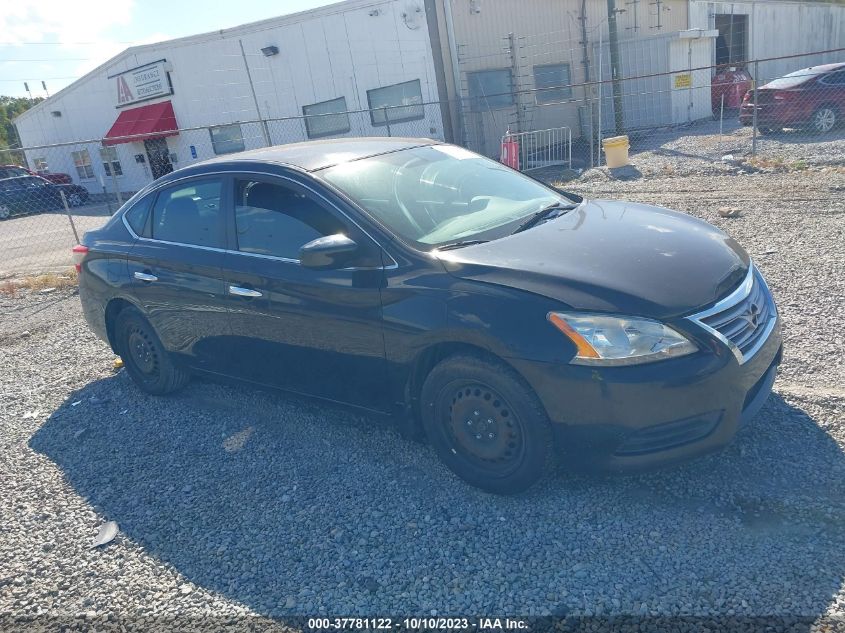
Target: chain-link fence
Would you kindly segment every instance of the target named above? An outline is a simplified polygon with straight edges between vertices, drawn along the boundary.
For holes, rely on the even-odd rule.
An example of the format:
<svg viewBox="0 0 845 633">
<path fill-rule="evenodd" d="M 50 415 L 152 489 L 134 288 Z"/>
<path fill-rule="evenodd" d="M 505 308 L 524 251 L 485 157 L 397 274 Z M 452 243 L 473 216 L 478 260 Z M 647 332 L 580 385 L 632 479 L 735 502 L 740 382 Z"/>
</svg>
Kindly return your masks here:
<svg viewBox="0 0 845 633">
<path fill-rule="evenodd" d="M 125 136 L 0 151 L 0 246 L 6 255 L 0 266 L 0 274 L 27 274 L 60 269 L 72 263 L 71 249 L 83 232 L 99 227 L 132 195 L 154 180 L 176 169 L 211 158 L 241 151 L 308 140 L 334 137 L 389 136 L 443 138 L 440 103 L 425 103 L 358 111 L 350 111 L 174 130 L 156 138 Z"/>
<path fill-rule="evenodd" d="M 68 266 L 77 236 L 100 225 L 135 192 L 170 171 L 206 159 L 240 151 L 312 139 L 363 136 L 444 137 L 443 129 L 454 129 L 454 142 L 549 180 L 561 181 L 607 163 L 602 146 L 609 136 L 627 135 L 632 165 L 636 168 L 639 154 L 657 158 L 666 174 L 713 168 L 745 169 L 757 163 L 801 169 L 810 164 L 845 164 L 845 67 L 818 65 L 843 59 L 844 49 L 717 65 L 696 63 L 700 53 L 693 42 L 659 39 L 645 43 L 620 44 L 624 63 L 614 67 L 604 43 L 597 44 L 592 81 L 575 82 L 547 59 L 538 43 L 519 44 L 510 37 L 504 57 L 518 52 L 532 62 L 534 77 L 523 75 L 503 92 L 495 92 L 496 76 L 476 74 L 495 71 L 464 71 L 462 96 L 453 102 L 415 103 L 369 110 L 329 112 L 312 115 L 165 131 L 157 137 L 115 137 L 0 151 L 0 246 L 5 254 L 0 273 L 36 273 Z M 659 51 L 677 45 L 689 48 L 683 65 L 669 68 Z M 652 54 L 654 71 L 644 73 Z"/>
</svg>

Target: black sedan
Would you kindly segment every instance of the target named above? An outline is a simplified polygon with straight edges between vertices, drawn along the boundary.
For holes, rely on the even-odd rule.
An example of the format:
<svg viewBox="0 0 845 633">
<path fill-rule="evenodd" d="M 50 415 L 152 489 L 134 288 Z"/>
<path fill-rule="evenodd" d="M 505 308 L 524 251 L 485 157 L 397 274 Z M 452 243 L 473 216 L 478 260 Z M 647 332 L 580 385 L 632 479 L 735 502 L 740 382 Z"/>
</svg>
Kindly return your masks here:
<svg viewBox="0 0 845 633">
<path fill-rule="evenodd" d="M 69 207 L 79 207 L 87 202 L 89 194 L 85 188 L 74 184 L 55 184 L 39 176 L 30 175 L 7 178 L 0 180 L 0 220 L 8 219 L 12 214 L 37 213 L 48 210 L 60 209 L 64 207 L 60 192 L 64 192 Z"/>
<path fill-rule="evenodd" d="M 161 395 L 181 388 L 193 373 L 226 376 L 394 415 L 407 435 L 423 431 L 446 465 L 467 481 L 490 492 L 509 493 L 526 489 L 558 461 L 572 467 L 620 470 L 651 468 L 723 448 L 768 397 L 782 355 L 779 317 L 763 277 L 737 242 L 707 223 L 673 211 L 631 203 L 584 199 L 547 187 L 518 172 L 458 147 L 426 139 L 335 139 L 276 147 L 215 159 L 170 173 L 132 197 L 102 229 L 87 233 L 77 251 L 82 305 L 88 323 L 124 360 L 128 373 L 144 391 Z"/>
</svg>

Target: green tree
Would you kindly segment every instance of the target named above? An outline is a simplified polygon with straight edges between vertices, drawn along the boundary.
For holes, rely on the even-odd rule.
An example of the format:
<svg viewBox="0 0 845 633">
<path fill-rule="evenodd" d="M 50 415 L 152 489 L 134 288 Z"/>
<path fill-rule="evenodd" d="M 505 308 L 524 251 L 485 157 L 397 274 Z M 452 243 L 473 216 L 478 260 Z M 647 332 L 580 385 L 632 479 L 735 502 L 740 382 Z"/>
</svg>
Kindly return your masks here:
<svg viewBox="0 0 845 633">
<path fill-rule="evenodd" d="M 43 98 L 36 98 L 0 96 L 0 163 L 14 162 L 19 164 L 22 160 L 22 152 L 7 151 L 10 149 L 20 147 L 17 133 L 12 122 L 14 118 L 40 102 Z"/>
</svg>

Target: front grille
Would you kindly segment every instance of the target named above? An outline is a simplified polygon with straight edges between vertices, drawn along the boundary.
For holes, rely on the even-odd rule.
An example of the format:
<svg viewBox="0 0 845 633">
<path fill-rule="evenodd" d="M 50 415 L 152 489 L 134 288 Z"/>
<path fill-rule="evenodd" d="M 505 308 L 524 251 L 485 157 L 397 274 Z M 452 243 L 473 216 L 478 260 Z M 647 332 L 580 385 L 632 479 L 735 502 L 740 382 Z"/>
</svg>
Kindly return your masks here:
<svg viewBox="0 0 845 633">
<path fill-rule="evenodd" d="M 770 293 L 763 278 L 752 265 L 744 282 L 735 292 L 712 308 L 691 318 L 714 333 L 730 347 L 741 363 L 748 361 L 758 351 L 773 329 L 777 316 L 776 309 Z"/>
</svg>

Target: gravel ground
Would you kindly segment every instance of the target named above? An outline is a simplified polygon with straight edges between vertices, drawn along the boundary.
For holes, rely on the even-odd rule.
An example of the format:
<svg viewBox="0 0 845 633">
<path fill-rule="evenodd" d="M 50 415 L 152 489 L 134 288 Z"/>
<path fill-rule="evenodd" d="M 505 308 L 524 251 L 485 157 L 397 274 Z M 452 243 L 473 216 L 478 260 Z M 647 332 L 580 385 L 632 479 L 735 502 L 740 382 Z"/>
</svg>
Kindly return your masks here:
<svg viewBox="0 0 845 633">
<path fill-rule="evenodd" d="M 769 281 L 784 318 L 786 343 L 784 368 L 764 409 L 724 452 L 674 469 L 641 476 L 590 478 L 562 473 L 519 497 L 499 498 L 469 488 L 442 467 L 430 448 L 402 440 L 387 421 L 256 389 L 195 381 L 175 397 L 152 398 L 134 388 L 124 371 L 113 371 L 111 352 L 87 330 L 73 293 L 0 295 L 1 426 L 0 441 L 0 616 L 78 617 L 103 628 L 111 621 L 146 629 L 189 626 L 206 630 L 245 618 L 258 629 L 300 614 L 430 614 L 697 617 L 724 624 L 729 617 L 777 616 L 827 618 L 816 630 L 845 626 L 845 388 L 845 348 L 841 326 L 845 319 L 845 174 L 838 168 L 677 176 L 661 167 L 662 156 L 637 156 L 636 166 L 647 178 L 622 182 L 597 169 L 568 188 L 596 197 L 621 197 L 679 208 L 721 226 L 745 245 Z M 109 519 L 121 526 L 116 541 L 98 549 L 89 547 L 100 525 Z M 727 204 L 741 207 L 740 218 L 721 219 L 716 209 Z"/>
</svg>

